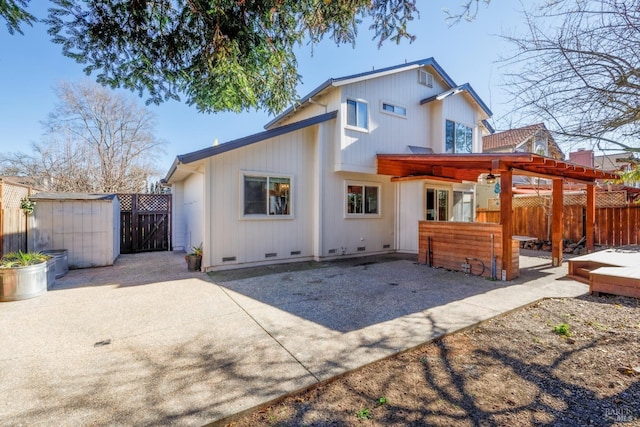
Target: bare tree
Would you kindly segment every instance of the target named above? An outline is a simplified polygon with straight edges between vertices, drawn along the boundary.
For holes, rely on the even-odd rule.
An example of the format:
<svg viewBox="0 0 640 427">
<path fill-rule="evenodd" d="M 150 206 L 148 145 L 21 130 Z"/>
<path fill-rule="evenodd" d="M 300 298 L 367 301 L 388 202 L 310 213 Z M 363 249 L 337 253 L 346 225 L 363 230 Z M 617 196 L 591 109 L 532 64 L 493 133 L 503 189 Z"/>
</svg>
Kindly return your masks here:
<svg viewBox="0 0 640 427">
<path fill-rule="evenodd" d="M 93 192 L 104 193 L 145 191 L 150 177 L 159 175 L 153 163 L 165 143 L 153 135 L 154 115 L 147 109 L 139 106 L 131 99 L 90 82 L 84 81 L 76 84 L 61 83 L 56 90 L 59 101 L 45 124 L 46 133 L 43 141 L 34 145 L 34 155 L 12 154 L 3 159 L 5 173 L 31 176 L 41 185 L 57 191 Z"/>
<path fill-rule="evenodd" d="M 525 12 L 528 31 L 525 35 L 507 36 L 516 48 L 515 54 L 504 59 L 506 68 L 517 70 L 506 74 L 507 89 L 513 96 L 514 111 L 521 113 L 530 121 L 545 121 L 552 130 L 569 142 L 590 140 L 593 146 L 603 150 L 640 151 L 637 143 L 640 133 L 640 0 L 554 0 L 535 10 Z"/>
</svg>

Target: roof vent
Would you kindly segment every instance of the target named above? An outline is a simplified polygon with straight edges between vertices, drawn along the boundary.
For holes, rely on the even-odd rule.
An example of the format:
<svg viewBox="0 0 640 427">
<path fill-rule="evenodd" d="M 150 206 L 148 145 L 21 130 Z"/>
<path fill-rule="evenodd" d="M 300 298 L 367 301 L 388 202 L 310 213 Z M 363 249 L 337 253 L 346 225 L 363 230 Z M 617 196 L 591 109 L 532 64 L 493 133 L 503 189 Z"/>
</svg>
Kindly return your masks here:
<svg viewBox="0 0 640 427">
<path fill-rule="evenodd" d="M 419 83 L 425 86 L 429 87 L 433 87 L 433 75 L 423 70 L 418 70 L 419 76 Z"/>
</svg>

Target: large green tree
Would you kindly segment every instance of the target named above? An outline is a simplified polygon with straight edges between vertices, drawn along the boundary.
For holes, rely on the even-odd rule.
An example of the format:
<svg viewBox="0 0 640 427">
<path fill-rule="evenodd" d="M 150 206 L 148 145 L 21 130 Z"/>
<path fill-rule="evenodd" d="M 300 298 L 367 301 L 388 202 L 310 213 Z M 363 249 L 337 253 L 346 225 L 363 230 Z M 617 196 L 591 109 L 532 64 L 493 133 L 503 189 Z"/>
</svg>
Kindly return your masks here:
<svg viewBox="0 0 640 427">
<path fill-rule="evenodd" d="M 100 84 L 137 91 L 153 103 L 182 98 L 202 112 L 231 111 L 259 108 L 274 114 L 296 101 L 296 86 L 300 81 L 294 49 L 302 43 L 314 44 L 326 37 L 339 44 L 354 43 L 360 26 L 366 22 L 378 43 L 412 41 L 415 37 L 408 31 L 408 25 L 418 14 L 415 0 L 51 0 L 53 4 L 45 21 L 55 42 L 61 45 L 64 54 L 85 65 L 87 74 L 94 73 Z M 0 0 L 0 17 L 7 18 L 11 29 L 18 30 L 21 22 L 31 23 L 33 18 L 25 10 L 28 0 Z M 480 3 L 488 4 L 489 0 L 462 0 L 457 13 L 449 13 L 447 18 L 453 21 L 474 16 Z M 21 6 L 8 15 L 2 13 L 4 4 Z"/>
<path fill-rule="evenodd" d="M 21 27 L 21 24 L 31 25 L 35 22 L 36 18 L 25 9 L 29 1 L 30 0 L 0 0 L 0 17 L 6 21 L 7 28 L 10 34 L 18 33 L 23 34 Z"/>
<path fill-rule="evenodd" d="M 276 112 L 292 102 L 299 79 L 294 47 L 305 40 L 315 43 L 327 35 L 338 44 L 354 42 L 361 18 L 370 17 L 372 28 L 379 41 L 411 39 L 406 26 L 416 13 L 415 0 L 341 0 L 337 1 L 311 0 L 116 0 L 105 1 L 56 0 L 47 20 L 54 42 L 61 44 L 64 54 L 86 65 L 86 72 L 97 72 L 98 82 L 115 87 L 119 86 L 148 93 L 151 103 L 184 96 L 187 103 L 204 112 L 228 110 L 235 111 L 261 106 L 270 112 Z"/>
</svg>

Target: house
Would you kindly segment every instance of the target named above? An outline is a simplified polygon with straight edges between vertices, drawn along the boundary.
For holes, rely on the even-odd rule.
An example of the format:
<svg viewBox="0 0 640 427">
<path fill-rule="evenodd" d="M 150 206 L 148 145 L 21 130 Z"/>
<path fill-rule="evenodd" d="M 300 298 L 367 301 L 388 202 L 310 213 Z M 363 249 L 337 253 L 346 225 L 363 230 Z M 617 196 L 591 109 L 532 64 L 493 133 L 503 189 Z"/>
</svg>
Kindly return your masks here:
<svg viewBox="0 0 640 427">
<path fill-rule="evenodd" d="M 543 123 L 536 124 L 487 135 L 483 137 L 482 144 L 482 152 L 487 153 L 511 153 L 518 152 L 533 153 L 559 160 L 563 160 L 565 156 L 550 132 Z"/>
<path fill-rule="evenodd" d="M 594 168 L 607 171 L 624 172 L 629 171 L 636 167 L 640 161 L 636 155 L 632 152 L 623 152 L 625 153 L 609 154 L 594 156 L 593 163 Z"/>
<path fill-rule="evenodd" d="M 327 80 L 291 107 L 266 124 L 265 131 L 201 150 L 177 156 L 164 180 L 173 190 L 172 244 L 174 249 L 186 249 L 203 243 L 203 270 L 211 270 L 272 263 L 396 252 L 418 253 L 418 220 L 441 221 L 474 221 L 474 181 L 411 179 L 395 181 L 377 172 L 377 156 L 381 154 L 481 153 L 483 137 L 492 131 L 486 121 L 492 113 L 469 84 L 458 85 L 432 57 L 391 67 Z"/>
</svg>

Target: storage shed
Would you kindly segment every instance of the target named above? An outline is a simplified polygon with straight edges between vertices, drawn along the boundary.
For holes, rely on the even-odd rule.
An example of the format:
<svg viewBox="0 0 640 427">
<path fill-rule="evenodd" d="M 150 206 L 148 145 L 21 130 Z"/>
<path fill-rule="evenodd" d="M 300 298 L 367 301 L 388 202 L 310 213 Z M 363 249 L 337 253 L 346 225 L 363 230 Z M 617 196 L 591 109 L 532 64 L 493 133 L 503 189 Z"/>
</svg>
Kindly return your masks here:
<svg viewBox="0 0 640 427">
<path fill-rule="evenodd" d="M 28 240 L 28 249 L 35 251 L 62 249 L 68 250 L 68 262 L 69 268 L 83 268 L 113 265 L 120 252 L 120 205 L 117 196 L 113 194 L 60 193 L 40 193 L 29 197 L 36 203 L 33 215 L 34 224 Z"/>
</svg>

